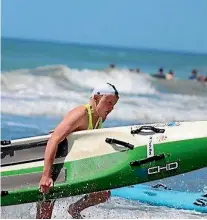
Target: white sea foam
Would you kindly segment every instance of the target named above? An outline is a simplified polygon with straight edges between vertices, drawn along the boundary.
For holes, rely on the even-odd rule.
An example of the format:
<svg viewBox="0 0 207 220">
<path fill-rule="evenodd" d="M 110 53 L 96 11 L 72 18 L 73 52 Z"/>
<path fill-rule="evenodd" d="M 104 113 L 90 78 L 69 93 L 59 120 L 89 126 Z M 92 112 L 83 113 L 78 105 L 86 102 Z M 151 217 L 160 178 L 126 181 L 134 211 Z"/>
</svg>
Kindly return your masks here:
<svg viewBox="0 0 207 220">
<path fill-rule="evenodd" d="M 120 100 L 115 109 L 108 118 L 121 121 L 127 120 L 135 122 L 152 122 L 178 120 L 206 120 L 207 96 L 200 96 L 197 91 L 195 95 L 183 93 L 176 94 L 176 90 L 170 93 L 164 93 L 160 92 L 153 80 L 149 75 L 133 73 L 126 70 L 98 71 L 86 69 L 82 70 L 71 69 L 66 66 L 60 65 L 53 66 L 45 66 L 32 69 L 19 70 L 3 73 L 1 78 L 2 90 L 1 97 L 2 95 L 2 113 L 22 115 L 34 115 L 63 116 L 69 110 L 77 105 L 87 103 L 89 99 L 93 86 L 104 82 L 108 82 L 115 84 L 120 93 Z M 176 84 L 176 88 L 180 85 Z M 202 92 L 203 95 L 203 87 Z"/>
<path fill-rule="evenodd" d="M 97 206 L 90 207 L 81 213 L 88 219 L 130 219 L 145 218 L 149 219 L 153 218 L 170 219 L 189 219 L 193 218 L 205 219 L 207 215 L 192 211 L 186 211 L 163 207 L 159 207 L 143 204 L 133 201 L 126 200 L 117 198 L 113 198 L 105 203 Z M 36 203 L 29 204 L 19 205 L 14 208 L 14 206 L 6 207 L 2 207 L 2 217 L 7 219 L 8 218 L 18 218 L 31 219 L 35 218 L 36 212 Z M 71 218 L 67 211 L 68 205 L 78 200 L 80 196 L 72 197 L 65 199 L 60 199 L 56 201 L 53 212 L 52 218 L 59 219 L 66 219 Z"/>
</svg>

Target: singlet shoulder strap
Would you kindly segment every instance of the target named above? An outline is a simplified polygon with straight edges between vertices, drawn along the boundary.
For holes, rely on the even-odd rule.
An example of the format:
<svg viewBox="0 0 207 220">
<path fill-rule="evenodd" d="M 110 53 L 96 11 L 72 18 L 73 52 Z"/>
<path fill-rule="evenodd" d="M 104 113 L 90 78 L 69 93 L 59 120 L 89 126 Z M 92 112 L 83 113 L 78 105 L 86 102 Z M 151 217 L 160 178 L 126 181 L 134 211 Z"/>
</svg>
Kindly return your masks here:
<svg viewBox="0 0 207 220">
<path fill-rule="evenodd" d="M 87 110 L 89 123 L 88 124 L 88 130 L 90 130 L 94 129 L 93 124 L 92 115 L 91 106 L 88 104 L 83 105 L 85 106 Z M 102 128 L 102 118 L 100 118 L 98 122 L 98 124 L 97 128 Z"/>
<path fill-rule="evenodd" d="M 88 130 L 92 130 L 93 128 L 92 117 L 91 106 L 88 104 L 83 105 L 86 107 L 88 115 Z"/>
<path fill-rule="evenodd" d="M 103 127 L 103 122 L 101 117 L 100 119 L 98 129 L 99 127 L 99 129 Z"/>
</svg>

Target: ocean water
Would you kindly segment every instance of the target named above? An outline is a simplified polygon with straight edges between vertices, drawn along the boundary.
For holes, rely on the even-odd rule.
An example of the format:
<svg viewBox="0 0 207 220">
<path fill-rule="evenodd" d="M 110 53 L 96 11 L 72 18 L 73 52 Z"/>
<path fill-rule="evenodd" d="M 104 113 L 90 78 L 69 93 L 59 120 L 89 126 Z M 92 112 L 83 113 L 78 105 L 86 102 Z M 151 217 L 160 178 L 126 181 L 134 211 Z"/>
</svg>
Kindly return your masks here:
<svg viewBox="0 0 207 220">
<path fill-rule="evenodd" d="M 1 139 L 12 139 L 29 136 L 44 134 L 55 127 L 69 110 L 77 105 L 87 103 L 89 99 L 93 86 L 106 82 L 114 83 L 121 94 L 119 102 L 105 123 L 105 127 L 129 125 L 133 124 L 159 122 L 167 122 L 175 120 L 207 120 L 207 84 L 187 80 L 192 69 L 197 68 L 202 75 L 207 75 L 207 54 L 190 54 L 186 53 L 109 47 L 103 46 L 73 44 L 2 38 L 2 61 L 1 84 Z M 113 198 L 111 200 L 96 207 L 92 207 L 84 211 L 87 218 L 189 218 L 206 218 L 207 216 L 199 213 L 151 206 Z M 203 191 L 207 181 L 206 168 L 190 173 L 161 181 L 174 189 L 194 191 Z M 35 204 L 27 204 L 14 207 L 7 207 L 1 208 L 2 218 L 35 218 Z M 59 200 L 55 206 L 53 217 L 58 218 L 70 218 L 66 210 L 66 205 L 80 197 L 74 197 L 66 199 Z M 155 73 L 160 66 L 166 70 L 173 69 L 177 80 L 167 81 L 157 80 L 149 75 Z M 112 70 L 106 69 L 111 62 L 118 67 Z M 130 69 L 140 68 L 140 73 L 130 71 Z"/>
</svg>

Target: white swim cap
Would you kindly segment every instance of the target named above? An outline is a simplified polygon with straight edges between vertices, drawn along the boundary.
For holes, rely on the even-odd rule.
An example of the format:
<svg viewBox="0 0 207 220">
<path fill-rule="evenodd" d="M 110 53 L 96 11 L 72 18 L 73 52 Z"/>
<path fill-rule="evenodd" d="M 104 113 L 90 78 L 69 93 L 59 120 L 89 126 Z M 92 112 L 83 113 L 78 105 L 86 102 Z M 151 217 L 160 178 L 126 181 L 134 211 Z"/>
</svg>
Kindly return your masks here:
<svg viewBox="0 0 207 220">
<path fill-rule="evenodd" d="M 100 86 L 97 86 L 97 87 L 93 89 L 92 94 L 92 98 L 95 95 L 116 95 L 118 96 L 119 94 L 115 86 L 109 83 L 106 83 Z"/>
</svg>

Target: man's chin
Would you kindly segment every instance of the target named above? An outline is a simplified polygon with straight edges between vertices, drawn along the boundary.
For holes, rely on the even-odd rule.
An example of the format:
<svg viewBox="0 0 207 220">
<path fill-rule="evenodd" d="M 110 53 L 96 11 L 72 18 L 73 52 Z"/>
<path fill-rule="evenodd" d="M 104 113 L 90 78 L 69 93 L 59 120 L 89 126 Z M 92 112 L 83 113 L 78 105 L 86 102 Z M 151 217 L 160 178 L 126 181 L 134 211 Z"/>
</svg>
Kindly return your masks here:
<svg viewBox="0 0 207 220">
<path fill-rule="evenodd" d="M 109 114 L 105 115 L 101 118 L 104 120 L 106 120 L 106 119 L 108 115 Z"/>
</svg>

